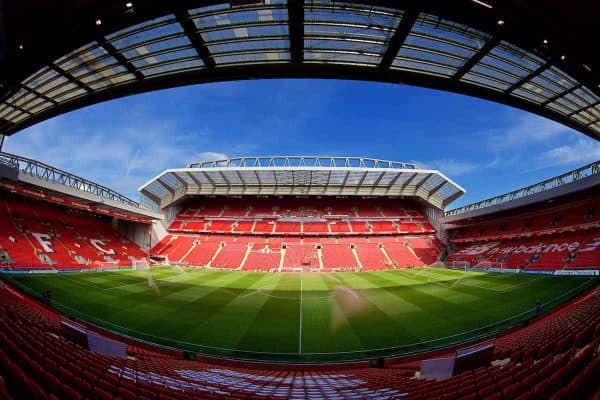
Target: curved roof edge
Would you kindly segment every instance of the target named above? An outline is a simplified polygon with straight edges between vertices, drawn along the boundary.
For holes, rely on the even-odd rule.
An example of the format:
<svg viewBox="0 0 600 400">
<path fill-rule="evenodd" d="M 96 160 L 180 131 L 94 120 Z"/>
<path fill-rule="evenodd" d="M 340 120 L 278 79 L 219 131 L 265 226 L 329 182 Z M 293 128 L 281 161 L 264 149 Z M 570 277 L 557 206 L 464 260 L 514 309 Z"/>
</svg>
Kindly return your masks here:
<svg viewBox="0 0 600 400">
<path fill-rule="evenodd" d="M 185 197 L 215 195 L 288 195 L 311 196 L 371 196 L 375 197 L 392 196 L 417 197 L 439 209 L 444 209 L 452 202 L 464 194 L 465 190 L 442 173 L 435 170 L 416 168 L 414 165 L 382 160 L 342 157 L 251 157 L 247 158 L 232 159 L 237 162 L 250 161 L 243 166 L 239 165 L 219 166 L 218 161 L 210 162 L 206 167 L 193 167 L 174 169 L 168 169 L 147 182 L 138 189 L 143 202 L 155 209 L 164 208 Z M 322 161 L 350 162 L 345 165 L 317 165 Z M 252 165 L 259 160 L 263 160 L 268 166 Z M 276 164 L 274 160 L 282 160 L 282 165 Z M 288 160 L 294 160 L 298 165 L 291 164 Z"/>
<path fill-rule="evenodd" d="M 598 65 L 568 56 L 568 49 L 555 48 L 537 36 L 545 34 L 544 29 L 538 32 L 532 18 L 520 25 L 514 21 L 498 24 L 500 3 L 489 12 L 471 1 L 453 2 L 451 6 L 436 5 L 440 1 L 310 0 L 270 0 L 237 7 L 230 2 L 217 0 L 200 2 L 152 2 L 136 5 L 135 13 L 103 22 L 86 35 L 75 35 L 69 30 L 68 51 L 62 43 L 38 49 L 33 42 L 22 48 L 10 71 L 15 74 L 0 86 L 0 132 L 10 134 L 54 116 L 95 103 L 142 92 L 196 83 L 263 78 L 329 78 L 401 83 L 470 95 L 509 105 L 553 119 L 600 140 L 600 90 L 597 77 Z M 578 38 L 584 43 L 593 40 L 593 35 Z M 565 10 L 562 2 L 552 6 Z M 576 49 L 584 46 L 572 42 Z"/>
</svg>

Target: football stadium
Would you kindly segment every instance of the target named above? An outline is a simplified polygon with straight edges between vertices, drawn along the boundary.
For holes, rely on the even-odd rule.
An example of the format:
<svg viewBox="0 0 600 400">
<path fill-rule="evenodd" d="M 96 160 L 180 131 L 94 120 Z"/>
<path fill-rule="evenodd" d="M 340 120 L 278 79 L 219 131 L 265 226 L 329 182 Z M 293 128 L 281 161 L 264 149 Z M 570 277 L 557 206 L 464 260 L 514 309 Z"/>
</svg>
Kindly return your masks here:
<svg viewBox="0 0 600 400">
<path fill-rule="evenodd" d="M 354 155 L 293 155 L 221 157 L 171 165 L 136 188 L 138 200 L 86 177 L 88 170 L 67 171 L 37 159 L 7 151 L 5 141 L 27 142 L 29 128 L 98 103 L 165 89 L 243 80 L 318 79 L 406 85 L 454 93 L 505 105 L 555 122 L 594 142 L 600 141 L 600 67 L 594 49 L 598 13 L 586 2 L 547 1 L 542 9 L 518 1 L 466 0 L 443 2 L 431 0 L 228 0 L 39 2 L 29 0 L 0 2 L 0 399 L 91 399 L 95 400 L 278 399 L 600 399 L 600 160 L 563 170 L 560 174 L 495 196 L 456 206 L 467 191 L 450 172 L 412 161 L 360 157 L 361 142 L 352 142 Z M 82 121 L 84 133 L 94 123 Z"/>
</svg>

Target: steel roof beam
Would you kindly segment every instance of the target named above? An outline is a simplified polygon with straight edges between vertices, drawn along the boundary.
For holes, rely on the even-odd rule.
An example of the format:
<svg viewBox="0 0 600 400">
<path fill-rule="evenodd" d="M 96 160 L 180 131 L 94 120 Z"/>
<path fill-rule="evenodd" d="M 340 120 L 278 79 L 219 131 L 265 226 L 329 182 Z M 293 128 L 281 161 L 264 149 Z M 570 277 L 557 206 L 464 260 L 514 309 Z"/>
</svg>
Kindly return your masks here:
<svg viewBox="0 0 600 400">
<path fill-rule="evenodd" d="M 49 67 L 57 73 L 65 78 L 72 83 L 87 91 L 89 93 L 93 93 L 92 89 L 75 78 L 73 75 L 59 67 L 53 64 L 50 64 Z"/>
<path fill-rule="evenodd" d="M 169 185 L 162 180 L 162 178 L 158 178 L 160 179 L 157 179 L 157 182 L 161 184 L 166 190 L 174 196 L 175 194 L 175 190 Z"/>
<path fill-rule="evenodd" d="M 392 64 L 398 53 L 405 41 L 419 15 L 418 9 L 413 5 L 405 11 L 397 28 L 393 35 L 389 41 L 388 46 L 383 56 L 379 65 L 380 68 L 389 68 Z"/>
<path fill-rule="evenodd" d="M 303 9 L 304 0 L 288 0 L 288 28 L 290 44 L 290 49 L 291 61 L 294 63 L 302 63 L 304 59 L 304 7 Z"/>
<path fill-rule="evenodd" d="M 214 68 L 216 64 L 201 35 L 197 32 L 197 28 L 185 10 L 179 9 L 175 12 L 175 14 L 177 20 L 182 27 L 188 39 L 189 40 L 207 68 Z"/>
<path fill-rule="evenodd" d="M 19 87 L 28 92 L 43 99 L 48 102 L 52 103 L 54 105 L 58 105 L 59 103 L 43 94 L 40 93 L 35 90 L 30 88 L 24 84 L 20 84 Z"/>
<path fill-rule="evenodd" d="M 466 74 L 499 43 L 501 38 L 497 35 L 487 41 L 482 48 L 470 58 L 455 74 L 452 79 L 458 81 Z"/>
<path fill-rule="evenodd" d="M 576 85 L 575 85 L 569 89 L 562 92 L 552 97 L 539 105 L 544 106 L 545 106 L 561 98 L 578 89 L 582 87 L 582 84 L 578 84 Z"/>
<path fill-rule="evenodd" d="M 138 81 L 144 79 L 144 75 L 138 70 L 135 67 L 132 63 L 128 61 L 126 57 L 121 54 L 114 46 L 113 44 L 109 42 L 102 36 L 97 36 L 96 40 L 100 46 L 106 50 L 108 54 L 118 61 L 122 66 L 126 68 L 128 72 L 135 76 Z"/>
<path fill-rule="evenodd" d="M 187 174 L 195 184 L 199 187 L 201 187 L 201 184 L 195 177 L 191 172 L 187 171 Z"/>
<path fill-rule="evenodd" d="M 515 90 L 519 88 L 539 75 L 549 68 L 553 64 L 549 61 L 545 61 L 547 62 L 543 64 L 526 76 L 514 84 L 505 91 L 506 94 L 510 94 Z"/>
</svg>

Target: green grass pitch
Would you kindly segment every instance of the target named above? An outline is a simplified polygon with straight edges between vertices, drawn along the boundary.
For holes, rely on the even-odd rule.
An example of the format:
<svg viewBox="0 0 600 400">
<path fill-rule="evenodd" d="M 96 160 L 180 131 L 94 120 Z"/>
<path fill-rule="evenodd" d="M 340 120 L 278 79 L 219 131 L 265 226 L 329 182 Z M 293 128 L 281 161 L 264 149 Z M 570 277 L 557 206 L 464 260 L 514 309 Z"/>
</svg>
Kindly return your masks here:
<svg viewBox="0 0 600 400">
<path fill-rule="evenodd" d="M 536 300 L 547 303 L 546 310 L 555 306 L 598 281 L 590 278 L 513 274 L 500 274 L 432 268 L 354 273 L 263 273 L 162 267 L 146 270 L 38 275 L 15 275 L 7 278 L 23 290 L 38 296 L 45 288 L 53 289 L 53 307 L 78 318 L 130 336 L 169 346 L 205 354 L 253 359 L 287 361 L 336 361 L 415 352 L 460 342 L 500 330 L 532 316 Z"/>
</svg>

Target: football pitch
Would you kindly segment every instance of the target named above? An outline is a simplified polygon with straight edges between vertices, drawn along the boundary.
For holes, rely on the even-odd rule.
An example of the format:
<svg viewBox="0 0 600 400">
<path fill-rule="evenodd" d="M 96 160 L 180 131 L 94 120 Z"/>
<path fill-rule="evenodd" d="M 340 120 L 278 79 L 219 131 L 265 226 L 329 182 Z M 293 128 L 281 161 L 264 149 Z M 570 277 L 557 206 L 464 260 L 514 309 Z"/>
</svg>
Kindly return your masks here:
<svg viewBox="0 0 600 400">
<path fill-rule="evenodd" d="M 416 352 L 460 342 L 497 332 L 533 316 L 536 300 L 543 302 L 545 310 L 551 309 L 598 281 L 592 278 L 490 273 L 432 268 L 352 273 L 266 273 L 161 267 L 148 270 L 123 270 L 119 271 L 37 275 L 13 275 L 7 279 L 21 289 L 38 297 L 46 289 L 52 289 L 52 306 L 72 316 L 132 337 L 171 347 L 209 355 L 280 361 L 340 361 Z"/>
</svg>

